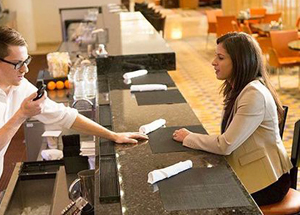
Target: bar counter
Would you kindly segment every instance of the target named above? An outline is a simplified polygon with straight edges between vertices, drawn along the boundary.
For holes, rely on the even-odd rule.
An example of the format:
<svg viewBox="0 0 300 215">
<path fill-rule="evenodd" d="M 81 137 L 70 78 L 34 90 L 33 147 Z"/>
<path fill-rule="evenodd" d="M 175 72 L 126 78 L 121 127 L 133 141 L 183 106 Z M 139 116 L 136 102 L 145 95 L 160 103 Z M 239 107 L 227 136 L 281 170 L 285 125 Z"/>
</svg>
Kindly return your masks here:
<svg viewBox="0 0 300 215">
<path fill-rule="evenodd" d="M 116 149 L 121 198 L 120 203 L 104 204 L 98 202 L 96 206 L 96 214 L 261 214 L 258 208 L 227 163 L 224 157 L 201 151 L 178 152 L 153 154 L 148 143 L 145 142 L 134 145 L 129 144 L 125 145 L 116 145 Z M 147 176 L 149 172 L 155 169 L 163 168 L 181 161 L 189 159 L 193 161 L 193 168 L 198 167 L 208 167 L 225 166 L 238 184 L 240 189 L 248 200 L 249 206 L 244 207 L 224 208 L 214 208 L 202 209 L 169 211 L 165 210 L 159 191 L 153 192 L 153 186 L 147 183 Z M 166 127 L 175 126 L 197 125 L 201 124 L 193 112 L 188 103 L 151 105 L 138 106 L 135 97 L 130 91 L 122 82 L 122 73 L 110 73 L 107 77 L 109 92 L 110 104 L 112 119 L 112 126 L 113 130 L 118 132 L 133 131 L 137 131 L 140 126 L 161 118 L 166 120 Z M 98 182 L 96 187 L 100 184 L 98 176 L 95 182 Z M 176 89 L 176 87 L 169 87 L 168 89 Z M 159 76 L 160 72 L 155 74 Z M 101 92 L 99 97 L 102 97 Z"/>
</svg>

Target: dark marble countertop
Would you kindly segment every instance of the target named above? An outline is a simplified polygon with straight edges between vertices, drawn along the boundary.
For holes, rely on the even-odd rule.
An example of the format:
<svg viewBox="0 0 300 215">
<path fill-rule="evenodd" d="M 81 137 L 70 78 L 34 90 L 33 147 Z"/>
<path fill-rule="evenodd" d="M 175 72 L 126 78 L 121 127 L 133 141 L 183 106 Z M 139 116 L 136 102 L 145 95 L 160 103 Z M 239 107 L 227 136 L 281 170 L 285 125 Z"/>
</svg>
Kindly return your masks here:
<svg viewBox="0 0 300 215">
<path fill-rule="evenodd" d="M 224 157 L 217 155 L 201 151 L 178 152 L 153 154 L 148 143 L 145 142 L 134 145 L 116 145 L 116 156 L 118 167 L 118 171 L 121 194 L 121 199 L 120 203 L 108 204 L 100 204 L 96 205 L 96 214 L 143 214 L 203 214 L 261 214 L 258 208 L 227 163 Z M 189 159 L 193 161 L 193 167 L 208 167 L 225 166 L 235 179 L 239 185 L 241 190 L 249 202 L 249 206 L 234 208 L 221 208 L 207 209 L 189 210 L 169 211 L 165 210 L 159 192 L 154 192 L 153 186 L 147 183 L 147 176 L 149 172 L 155 169 L 163 168 L 178 162 Z M 199 125 L 199 121 L 188 104 L 188 103 L 142 106 L 138 106 L 133 94 L 122 83 L 120 73 L 112 73 L 108 75 L 108 85 L 113 86 L 109 93 L 112 118 L 113 130 L 118 132 L 137 131 L 140 126 L 148 123 L 159 118 L 163 118 L 167 121 L 166 126 L 176 126 Z M 119 88 L 115 86 L 119 84 Z"/>
</svg>

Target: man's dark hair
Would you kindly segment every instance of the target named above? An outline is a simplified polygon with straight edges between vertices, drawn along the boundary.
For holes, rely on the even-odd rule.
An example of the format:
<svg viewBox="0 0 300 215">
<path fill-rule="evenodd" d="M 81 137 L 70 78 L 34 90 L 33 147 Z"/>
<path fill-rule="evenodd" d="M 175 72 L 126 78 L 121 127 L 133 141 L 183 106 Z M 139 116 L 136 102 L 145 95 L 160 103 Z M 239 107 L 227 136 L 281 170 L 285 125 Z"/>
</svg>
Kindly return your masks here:
<svg viewBox="0 0 300 215">
<path fill-rule="evenodd" d="M 25 40 L 20 33 L 13 29 L 9 27 L 1 26 L 0 29 L 0 58 L 4 58 L 8 56 L 9 54 L 9 46 L 27 46 L 27 44 Z"/>
</svg>

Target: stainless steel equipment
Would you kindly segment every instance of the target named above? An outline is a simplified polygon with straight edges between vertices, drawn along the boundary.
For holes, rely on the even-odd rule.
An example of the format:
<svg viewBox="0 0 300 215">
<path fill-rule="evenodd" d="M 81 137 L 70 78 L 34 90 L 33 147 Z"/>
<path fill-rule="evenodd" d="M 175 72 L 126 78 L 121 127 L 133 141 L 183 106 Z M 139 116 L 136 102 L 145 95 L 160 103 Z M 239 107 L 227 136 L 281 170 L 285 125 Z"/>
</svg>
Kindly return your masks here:
<svg viewBox="0 0 300 215">
<path fill-rule="evenodd" d="M 63 161 L 44 161 L 42 162 L 31 162 L 17 163 L 10 181 L 0 206 L 0 215 L 33 214 L 45 215 L 56 214 L 60 214 L 60 213 L 66 205 L 70 203 L 68 197 L 67 182 L 63 164 Z"/>
</svg>

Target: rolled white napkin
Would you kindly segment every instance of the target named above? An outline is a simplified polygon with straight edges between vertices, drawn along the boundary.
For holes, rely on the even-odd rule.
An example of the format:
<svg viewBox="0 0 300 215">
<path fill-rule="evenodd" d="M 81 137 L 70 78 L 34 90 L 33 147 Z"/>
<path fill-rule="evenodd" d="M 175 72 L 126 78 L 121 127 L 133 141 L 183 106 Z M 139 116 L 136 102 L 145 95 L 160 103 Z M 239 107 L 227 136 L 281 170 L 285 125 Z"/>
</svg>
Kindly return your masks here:
<svg viewBox="0 0 300 215">
<path fill-rule="evenodd" d="M 167 90 L 167 86 L 162 84 L 145 84 L 143 85 L 131 85 L 130 90 L 133 91 L 148 91 L 163 90 Z"/>
<path fill-rule="evenodd" d="M 41 153 L 42 158 L 45 160 L 59 160 L 63 158 L 63 152 L 61 150 L 55 149 L 45 149 L 47 150 L 42 150 Z"/>
<path fill-rule="evenodd" d="M 185 160 L 187 161 L 177 163 L 175 164 L 165 168 L 152 171 L 148 174 L 148 183 L 152 184 L 156 183 L 156 182 L 170 177 L 188 169 L 192 168 L 192 164 L 193 165 L 191 160 Z"/>
<path fill-rule="evenodd" d="M 144 125 L 143 125 L 139 128 L 139 132 L 144 133 L 142 134 L 147 134 L 165 125 L 166 124 L 166 120 L 164 119 L 160 119 L 156 120 L 148 124 Z"/>
<path fill-rule="evenodd" d="M 141 70 L 134 71 L 132 72 L 128 72 L 123 75 L 123 78 L 126 79 L 130 79 L 141 76 L 145 75 L 149 72 L 148 71 L 143 69 Z"/>
</svg>

